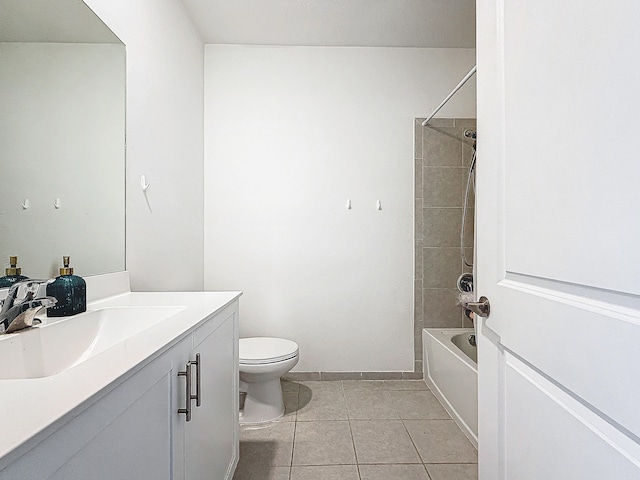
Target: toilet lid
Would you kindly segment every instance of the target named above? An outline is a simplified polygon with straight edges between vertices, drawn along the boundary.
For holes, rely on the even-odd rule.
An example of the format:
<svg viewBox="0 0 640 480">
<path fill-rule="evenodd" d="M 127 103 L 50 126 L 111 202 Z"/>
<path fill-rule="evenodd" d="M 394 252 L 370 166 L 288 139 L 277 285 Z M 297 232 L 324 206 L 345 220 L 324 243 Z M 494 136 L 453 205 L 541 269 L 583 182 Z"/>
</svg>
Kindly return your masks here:
<svg viewBox="0 0 640 480">
<path fill-rule="evenodd" d="M 241 338 L 239 341 L 239 357 L 240 363 L 247 364 L 262 364 L 273 363 L 290 359 L 298 355 L 298 344 L 288 339 L 265 337 L 253 337 L 251 338 Z"/>
</svg>

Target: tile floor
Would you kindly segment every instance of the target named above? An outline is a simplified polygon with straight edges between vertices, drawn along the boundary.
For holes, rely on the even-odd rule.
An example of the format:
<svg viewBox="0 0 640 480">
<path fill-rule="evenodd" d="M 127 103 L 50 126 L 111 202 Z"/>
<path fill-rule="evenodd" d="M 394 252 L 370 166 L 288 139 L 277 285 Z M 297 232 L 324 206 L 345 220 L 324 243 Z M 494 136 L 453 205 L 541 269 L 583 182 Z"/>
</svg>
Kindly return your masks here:
<svg viewBox="0 0 640 480">
<path fill-rule="evenodd" d="M 459 429 L 422 380 L 373 381 L 355 380 L 351 381 L 283 382 L 286 413 L 282 419 L 265 427 L 255 429 L 241 428 L 240 460 L 233 480 L 477 480 L 477 451 Z"/>
</svg>

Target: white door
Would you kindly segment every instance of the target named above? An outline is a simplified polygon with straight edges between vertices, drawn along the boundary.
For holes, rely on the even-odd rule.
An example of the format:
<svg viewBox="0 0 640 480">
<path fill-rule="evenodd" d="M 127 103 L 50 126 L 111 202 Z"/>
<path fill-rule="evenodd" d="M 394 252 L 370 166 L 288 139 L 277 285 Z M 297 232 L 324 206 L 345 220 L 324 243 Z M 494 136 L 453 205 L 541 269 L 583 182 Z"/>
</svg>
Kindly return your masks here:
<svg viewBox="0 0 640 480">
<path fill-rule="evenodd" d="M 640 480 L 640 50 L 640 1 L 612 0 L 606 2 L 477 0 L 478 125 L 477 204 L 477 291 L 491 300 L 491 316 L 479 324 L 479 480 Z"/>
</svg>

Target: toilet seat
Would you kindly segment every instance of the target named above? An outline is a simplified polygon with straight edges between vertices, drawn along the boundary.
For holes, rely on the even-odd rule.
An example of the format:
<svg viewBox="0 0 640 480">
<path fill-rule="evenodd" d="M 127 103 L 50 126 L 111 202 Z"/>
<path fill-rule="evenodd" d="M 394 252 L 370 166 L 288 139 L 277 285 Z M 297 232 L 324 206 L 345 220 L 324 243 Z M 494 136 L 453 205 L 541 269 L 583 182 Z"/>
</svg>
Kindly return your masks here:
<svg viewBox="0 0 640 480">
<path fill-rule="evenodd" d="M 247 365 L 261 365 L 275 363 L 288 360 L 297 356 L 299 352 L 297 343 L 287 339 L 267 337 L 252 337 L 250 338 L 241 338 L 239 341 L 239 363 Z"/>
</svg>

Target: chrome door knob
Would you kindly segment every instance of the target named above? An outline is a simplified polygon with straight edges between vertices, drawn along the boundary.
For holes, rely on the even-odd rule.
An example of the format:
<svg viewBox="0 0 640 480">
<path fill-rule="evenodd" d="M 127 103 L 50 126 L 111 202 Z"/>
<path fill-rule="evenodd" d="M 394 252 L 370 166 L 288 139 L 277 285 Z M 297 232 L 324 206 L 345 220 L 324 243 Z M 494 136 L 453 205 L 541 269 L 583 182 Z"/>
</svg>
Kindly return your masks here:
<svg viewBox="0 0 640 480">
<path fill-rule="evenodd" d="M 482 296 L 478 302 L 466 302 L 463 306 L 471 311 L 475 314 L 481 317 L 485 318 L 489 316 L 490 312 L 490 302 L 486 297 Z"/>
</svg>

